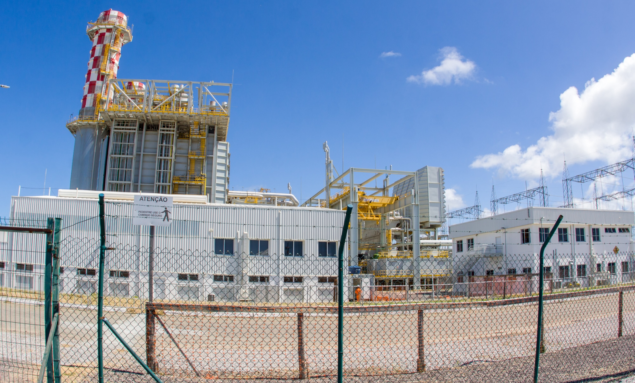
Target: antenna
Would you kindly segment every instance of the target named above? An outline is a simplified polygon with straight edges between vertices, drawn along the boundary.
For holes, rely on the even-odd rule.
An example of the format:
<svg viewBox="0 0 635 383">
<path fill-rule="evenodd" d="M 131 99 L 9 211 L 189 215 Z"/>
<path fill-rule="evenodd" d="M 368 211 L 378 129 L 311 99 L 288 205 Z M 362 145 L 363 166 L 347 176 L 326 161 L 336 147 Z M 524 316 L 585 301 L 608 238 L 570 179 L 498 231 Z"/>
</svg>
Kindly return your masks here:
<svg viewBox="0 0 635 383">
<path fill-rule="evenodd" d="M 481 207 L 478 194 L 478 190 L 477 189 L 475 196 L 475 200 L 474 205 L 476 209 L 475 213 L 476 219 L 480 219 L 481 217 Z"/>
<path fill-rule="evenodd" d="M 492 185 L 491 199 L 490 204 L 490 208 L 492 212 L 492 215 L 496 215 L 497 214 L 498 204 L 496 197 L 495 188 L 495 187 L 496 186 Z"/>
</svg>

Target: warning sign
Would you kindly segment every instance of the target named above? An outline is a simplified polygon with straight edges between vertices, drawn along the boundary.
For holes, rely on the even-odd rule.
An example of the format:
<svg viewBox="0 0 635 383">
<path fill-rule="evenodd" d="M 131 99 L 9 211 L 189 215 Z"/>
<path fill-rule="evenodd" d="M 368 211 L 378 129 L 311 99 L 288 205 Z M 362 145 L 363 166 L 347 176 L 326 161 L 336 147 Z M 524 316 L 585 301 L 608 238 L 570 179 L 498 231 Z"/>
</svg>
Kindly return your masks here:
<svg viewBox="0 0 635 383">
<path fill-rule="evenodd" d="M 173 218 L 172 214 L 173 210 L 173 196 L 141 195 L 135 195 L 134 202 L 133 225 L 158 226 L 169 226 Z"/>
</svg>

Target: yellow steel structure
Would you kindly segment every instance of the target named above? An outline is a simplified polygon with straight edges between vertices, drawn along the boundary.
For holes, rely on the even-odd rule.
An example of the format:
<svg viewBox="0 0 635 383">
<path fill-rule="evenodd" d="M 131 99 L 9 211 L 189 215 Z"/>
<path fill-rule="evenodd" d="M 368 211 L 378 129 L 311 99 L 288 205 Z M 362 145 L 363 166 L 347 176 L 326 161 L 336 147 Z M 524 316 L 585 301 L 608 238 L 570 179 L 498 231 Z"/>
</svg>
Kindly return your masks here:
<svg viewBox="0 0 635 383">
<path fill-rule="evenodd" d="M 408 259 L 413 257 L 412 251 L 407 250 L 405 251 L 400 251 L 394 252 L 386 251 L 378 252 L 378 259 Z M 449 258 L 449 251 L 445 250 L 421 250 L 420 258 Z"/>
<path fill-rule="evenodd" d="M 205 170 L 206 148 L 206 143 L 207 133 L 205 127 L 202 127 L 197 120 L 190 126 L 189 139 L 199 141 L 199 150 L 188 150 L 188 157 L 189 164 L 188 169 L 188 175 L 185 177 L 173 176 L 173 192 L 176 194 L 180 185 L 193 186 L 201 186 L 201 194 L 205 195 L 207 180 Z M 197 165 L 199 170 L 197 173 Z"/>
<path fill-rule="evenodd" d="M 380 208 L 393 204 L 398 200 L 399 196 L 370 196 L 362 191 L 358 191 L 358 220 L 376 221 L 379 222 L 382 216 L 374 211 Z M 344 188 L 342 193 L 338 194 L 328 202 L 331 205 L 349 196 L 350 191 L 348 187 Z"/>
</svg>

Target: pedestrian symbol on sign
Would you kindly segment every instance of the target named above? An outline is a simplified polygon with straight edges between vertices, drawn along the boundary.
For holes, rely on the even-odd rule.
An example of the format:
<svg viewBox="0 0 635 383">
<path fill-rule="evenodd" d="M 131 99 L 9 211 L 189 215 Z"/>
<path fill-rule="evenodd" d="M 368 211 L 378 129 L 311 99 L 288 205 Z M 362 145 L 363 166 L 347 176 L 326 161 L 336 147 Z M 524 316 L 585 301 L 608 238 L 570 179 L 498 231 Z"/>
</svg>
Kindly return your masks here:
<svg viewBox="0 0 635 383">
<path fill-rule="evenodd" d="M 163 221 L 167 221 L 166 220 L 169 222 L 170 221 L 169 214 L 171 213 L 167 208 L 166 206 L 163 211 L 164 217 L 163 216 Z"/>
</svg>

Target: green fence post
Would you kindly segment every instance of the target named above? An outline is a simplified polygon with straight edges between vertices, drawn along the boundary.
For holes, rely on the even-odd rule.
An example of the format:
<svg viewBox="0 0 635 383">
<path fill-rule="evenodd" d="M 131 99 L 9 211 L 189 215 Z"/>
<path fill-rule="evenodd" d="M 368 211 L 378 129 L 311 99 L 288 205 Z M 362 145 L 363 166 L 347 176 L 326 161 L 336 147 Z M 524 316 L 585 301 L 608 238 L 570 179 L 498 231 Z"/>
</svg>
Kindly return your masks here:
<svg viewBox="0 0 635 383">
<path fill-rule="evenodd" d="M 343 383 L 343 311 L 344 289 L 344 285 L 343 281 L 344 277 L 344 247 L 346 240 L 350 218 L 353 207 L 349 204 L 346 210 L 346 214 L 344 222 L 339 246 L 338 259 L 339 266 L 338 269 L 338 345 L 338 383 Z"/>
<path fill-rule="evenodd" d="M 539 273 L 539 308 L 538 313 L 537 336 L 535 355 L 534 378 L 534 383 L 538 383 L 539 365 L 542 343 L 543 321 L 543 299 L 544 267 L 544 251 L 557 229 L 564 216 L 560 215 L 547 237 L 540 250 Z"/>
<path fill-rule="evenodd" d="M 53 248 L 53 242 L 54 218 L 47 218 L 47 229 L 51 231 L 46 234 L 46 244 L 45 267 L 44 285 L 45 305 L 44 315 L 45 329 L 45 345 L 49 340 L 52 323 L 52 299 L 51 294 L 52 288 L 51 284 L 52 280 Z M 46 359 L 47 369 L 47 383 L 53 383 L 54 379 L 53 370 L 53 358 L 49 353 Z"/>
<path fill-rule="evenodd" d="M 105 260 L 106 243 L 105 224 L 105 218 L 104 193 L 99 194 L 99 214 L 100 236 L 99 270 L 98 289 L 98 315 L 97 326 L 98 368 L 99 382 L 104 383 L 103 356 L 103 284 Z"/>
<path fill-rule="evenodd" d="M 60 237 L 62 226 L 62 218 L 55 218 L 55 226 L 53 238 L 53 252 L 52 275 L 52 314 L 55 318 L 57 314 L 58 323 L 53 334 L 52 349 L 53 361 L 54 379 L 55 383 L 61 383 L 61 365 L 60 361 L 59 324 L 59 294 L 60 260 Z"/>
</svg>

